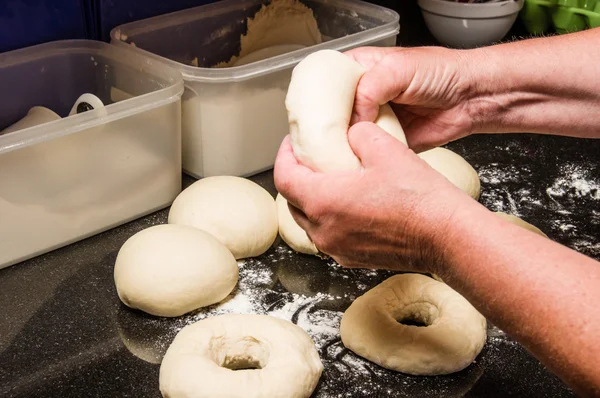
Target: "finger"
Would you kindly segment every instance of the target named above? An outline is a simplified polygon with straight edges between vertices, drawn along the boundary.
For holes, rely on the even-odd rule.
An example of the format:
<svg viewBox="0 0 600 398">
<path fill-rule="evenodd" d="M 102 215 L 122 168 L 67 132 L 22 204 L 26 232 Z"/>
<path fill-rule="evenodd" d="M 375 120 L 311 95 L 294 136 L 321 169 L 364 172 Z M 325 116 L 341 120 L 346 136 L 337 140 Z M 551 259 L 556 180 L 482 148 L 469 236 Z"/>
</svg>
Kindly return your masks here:
<svg viewBox="0 0 600 398">
<path fill-rule="evenodd" d="M 367 122 L 361 122 L 351 127 L 348 132 L 348 137 L 349 143 L 353 151 L 360 160 L 364 168 L 370 168 L 382 164 L 386 164 L 402 155 L 408 148 L 402 143 L 387 133 L 375 124 Z"/>
<path fill-rule="evenodd" d="M 367 69 L 370 69 L 388 54 L 393 51 L 397 51 L 397 48 L 391 47 L 360 47 L 348 51 L 343 54 L 348 56 L 360 64 Z"/>
<path fill-rule="evenodd" d="M 302 211 L 293 205 L 288 202 L 288 207 L 293 218 L 296 222 L 308 235 L 310 230 L 312 232 L 314 225 Z"/>
<path fill-rule="evenodd" d="M 274 172 L 274 177 L 275 185 L 279 193 L 290 203 L 299 208 L 304 208 L 305 203 L 310 200 L 311 194 L 311 189 L 317 182 L 317 174 L 304 165 L 300 164 L 294 155 L 289 135 L 284 138 L 275 161 Z"/>
<path fill-rule="evenodd" d="M 408 89 L 415 73 L 414 66 L 404 63 L 401 51 L 385 56 L 362 76 L 357 87 L 356 95 L 352 119 L 353 124 L 360 121 L 374 121 L 378 114 L 380 106 L 395 99 Z"/>
</svg>

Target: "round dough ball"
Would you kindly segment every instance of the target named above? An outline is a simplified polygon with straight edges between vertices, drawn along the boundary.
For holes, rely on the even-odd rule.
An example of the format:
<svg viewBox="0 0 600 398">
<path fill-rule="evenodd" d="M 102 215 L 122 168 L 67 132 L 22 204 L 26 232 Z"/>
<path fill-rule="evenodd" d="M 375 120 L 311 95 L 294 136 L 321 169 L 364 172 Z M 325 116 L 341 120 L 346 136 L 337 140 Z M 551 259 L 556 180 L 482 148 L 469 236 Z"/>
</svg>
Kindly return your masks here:
<svg viewBox="0 0 600 398">
<path fill-rule="evenodd" d="M 158 225 L 139 232 L 127 240 L 120 250 L 115 263 L 114 278 L 119 297 L 126 306 L 158 316 L 172 317 L 179 316 L 196 309 L 216 303 L 224 299 L 234 288 L 238 279 L 238 266 L 232 254 L 216 239 L 208 233 L 191 227 L 179 225 Z"/>
<path fill-rule="evenodd" d="M 361 163 L 348 142 L 348 131 L 358 82 L 366 70 L 363 66 L 342 53 L 332 50 L 322 50 L 306 56 L 294 69 L 285 101 L 290 128 L 291 144 L 296 158 L 303 164 L 315 171 L 327 173 L 341 171 L 361 170 Z M 389 105 L 385 103 L 380 109 L 376 124 L 391 135 L 406 144 L 404 133 L 397 118 Z"/>
<path fill-rule="evenodd" d="M 286 106 L 290 128 L 291 143 L 296 157 L 301 162 L 315 171 L 326 172 L 358 170 L 362 167 L 360 161 L 353 151 L 348 141 L 348 131 L 357 85 L 365 70 L 363 66 L 342 53 L 332 50 L 322 50 L 309 55 L 294 68 L 286 99 Z M 295 250 L 302 253 L 318 255 L 318 249 L 292 217 L 287 206 L 285 198 L 277 199 L 280 222 L 280 234 L 285 242 Z M 405 134 L 395 114 L 389 104 L 384 104 L 380 108 L 375 124 L 406 145 Z"/>
<path fill-rule="evenodd" d="M 287 200 L 282 195 L 278 194 L 276 200 L 279 222 L 279 233 L 283 240 L 295 251 L 306 254 L 317 255 L 319 251 L 303 229 L 296 223 L 291 214 L 289 209 Z"/>
<path fill-rule="evenodd" d="M 439 375 L 457 372 L 469 366 L 480 352 L 486 340 L 486 320 L 467 300 L 448 286 L 424 275 L 416 274 L 401 274 L 393 276 L 355 300 L 345 313 L 341 322 L 340 331 L 343 344 L 357 354 L 385 368 L 413 375 Z"/>
<path fill-rule="evenodd" d="M 223 243 L 233 254 L 236 259 L 259 256 L 267 251 L 276 239 L 278 231 L 278 224 L 277 211 L 274 199 L 267 191 L 255 183 L 244 178 L 228 176 L 207 177 L 196 182 L 182 192 L 175 200 L 170 210 L 168 220 L 169 224 L 178 224 L 192 226 L 210 233 Z"/>
<path fill-rule="evenodd" d="M 478 199 L 480 195 L 480 181 L 477 173 L 471 165 L 459 155 L 445 148 L 438 147 L 418 154 L 418 156 L 426 162 L 435 170 L 441 174 L 453 184 L 473 198 Z"/>
<path fill-rule="evenodd" d="M 305 398 L 310 396 L 317 384 L 323 369 L 318 353 L 310 336 L 299 327 L 288 321 L 265 315 L 247 315 L 232 314 L 211 317 L 185 327 L 177 335 L 164 357 L 160 370 L 160 389 L 163 397 L 176 398 Z"/>
<path fill-rule="evenodd" d="M 548 236 L 538 228 L 531 224 L 523 220 L 516 216 L 505 213 L 499 212 L 495 212 L 498 216 L 511 223 L 526 229 L 539 235 L 548 238 Z"/>
</svg>

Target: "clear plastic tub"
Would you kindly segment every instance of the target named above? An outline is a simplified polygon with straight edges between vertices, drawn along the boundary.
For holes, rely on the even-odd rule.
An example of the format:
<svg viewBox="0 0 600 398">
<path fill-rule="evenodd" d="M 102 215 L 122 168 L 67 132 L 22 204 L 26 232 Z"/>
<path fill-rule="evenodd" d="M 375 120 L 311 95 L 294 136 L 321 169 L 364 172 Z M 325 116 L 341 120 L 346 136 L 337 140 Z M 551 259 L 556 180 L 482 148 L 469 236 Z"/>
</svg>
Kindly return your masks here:
<svg viewBox="0 0 600 398">
<path fill-rule="evenodd" d="M 45 106 L 64 118 L 43 124 L 0 135 L 0 268 L 4 267 L 84 238 L 169 205 L 181 190 L 181 149 L 180 100 L 183 90 L 183 82 L 178 72 L 141 54 L 100 42 L 86 41 L 61 41 L 0 54 L 0 131 L 25 116 L 32 107 Z M 77 97 L 86 92 L 96 95 L 105 103 L 105 107 L 66 118 Z"/>
<path fill-rule="evenodd" d="M 326 40 L 320 44 L 242 66 L 229 68 L 209 68 L 239 53 L 240 37 L 245 32 L 247 18 L 253 16 L 265 1 L 261 0 L 224 0 L 216 3 L 123 25 L 111 31 L 111 42 L 119 47 L 130 46 L 145 54 L 164 61 L 182 72 L 186 87 L 182 102 L 183 165 L 185 172 L 197 177 L 220 175 L 249 176 L 272 167 L 279 144 L 288 131 L 287 117 L 284 102 L 293 67 L 309 53 L 322 49 L 346 50 L 360 46 L 394 46 L 399 29 L 399 15 L 394 11 L 357 0 L 306 0 L 302 2 L 313 10 L 321 32 Z M 199 67 L 191 66 L 196 57 Z"/>
</svg>

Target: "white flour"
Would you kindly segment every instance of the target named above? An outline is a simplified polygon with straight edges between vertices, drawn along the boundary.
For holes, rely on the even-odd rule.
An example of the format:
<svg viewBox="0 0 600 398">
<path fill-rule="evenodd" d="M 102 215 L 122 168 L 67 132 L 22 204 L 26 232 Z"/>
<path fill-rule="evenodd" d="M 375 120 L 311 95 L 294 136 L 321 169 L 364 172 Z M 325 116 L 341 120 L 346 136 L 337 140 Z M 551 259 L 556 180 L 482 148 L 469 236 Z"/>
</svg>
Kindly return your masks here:
<svg viewBox="0 0 600 398">
<path fill-rule="evenodd" d="M 324 262 L 303 255 L 297 265 L 298 271 L 307 270 L 303 276 L 307 280 L 333 280 L 346 286 L 343 294 L 336 294 L 335 288 L 314 289 L 311 295 L 296 294 L 283 290 L 280 278 L 284 275 L 279 267 L 292 261 L 298 261 L 299 256 L 291 251 L 287 246 L 281 244 L 261 260 L 251 259 L 239 261 L 240 277 L 238 288 L 223 302 L 181 318 L 164 320 L 170 324 L 169 338 L 156 339 L 155 344 L 162 346 L 156 350 L 158 355 L 162 355 L 177 332 L 185 326 L 210 316 L 232 313 L 241 314 L 266 314 L 291 321 L 301 327 L 312 337 L 325 368 L 319 385 L 313 397 L 325 398 L 391 396 L 405 397 L 424 396 L 428 397 L 447 396 L 461 396 L 472 387 L 481 376 L 486 362 L 500 358 L 500 346 L 515 344 L 499 329 L 491 327 L 486 350 L 493 352 L 492 356 L 484 354 L 465 372 L 440 378 L 413 377 L 384 369 L 354 354 L 342 345 L 339 334 L 339 326 L 345 307 L 356 297 L 388 277 L 389 273 L 383 271 L 343 269 L 333 261 Z M 285 282 L 290 284 L 291 278 Z"/>
<path fill-rule="evenodd" d="M 543 225 L 537 225 L 552 238 L 586 255 L 600 260 L 600 234 L 591 232 L 596 226 L 596 231 L 600 231 L 600 176 L 596 175 L 594 164 L 582 161 L 576 163 L 568 161 L 558 165 L 550 180 L 539 181 L 540 173 L 528 167 L 518 167 L 514 165 L 493 163 L 479 167 L 478 171 L 482 184 L 481 202 L 490 210 L 506 212 L 524 218 L 529 222 L 532 214 L 542 215 Z M 505 150 L 518 150 L 507 146 Z"/>
<path fill-rule="evenodd" d="M 600 200 L 600 180 L 599 176 L 594 177 L 590 174 L 589 169 L 581 165 L 572 163 L 567 163 L 561 166 L 561 176 L 555 180 L 552 186 L 548 187 L 546 191 L 550 198 L 559 203 L 563 197 L 577 198 L 586 198 L 596 200 Z"/>
</svg>

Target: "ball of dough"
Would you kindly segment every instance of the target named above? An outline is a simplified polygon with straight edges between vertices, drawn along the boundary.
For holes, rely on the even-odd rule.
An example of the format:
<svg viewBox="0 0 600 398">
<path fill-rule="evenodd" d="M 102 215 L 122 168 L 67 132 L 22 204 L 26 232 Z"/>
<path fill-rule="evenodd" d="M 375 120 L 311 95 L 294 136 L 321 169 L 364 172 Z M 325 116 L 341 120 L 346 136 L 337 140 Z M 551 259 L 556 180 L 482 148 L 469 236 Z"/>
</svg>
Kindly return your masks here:
<svg viewBox="0 0 600 398">
<path fill-rule="evenodd" d="M 283 240 L 295 251 L 306 254 L 317 255 L 319 251 L 303 229 L 296 223 L 291 214 L 289 209 L 287 200 L 282 195 L 278 194 L 276 200 L 279 222 L 279 233 Z"/>
<path fill-rule="evenodd" d="M 141 310 L 153 315 L 169 317 L 179 316 L 196 309 L 216 303 L 224 299 L 234 288 L 238 279 L 238 266 L 233 256 L 226 247 L 208 233 L 191 227 L 179 225 L 161 225 L 151 227 L 136 234 L 127 240 L 120 250 L 115 263 L 114 276 L 117 292 L 122 302 L 129 307 Z"/>
<path fill-rule="evenodd" d="M 445 284 L 420 274 L 403 274 L 393 276 L 355 300 L 345 313 L 342 319 L 340 329 L 343 344 L 357 354 L 383 367 L 413 375 L 441 375 L 459 371 L 471 364 L 481 350 L 486 340 L 486 320 L 466 299 Z"/>
<path fill-rule="evenodd" d="M 288 321 L 265 315 L 222 315 L 208 318 L 183 328 L 176 337 L 165 355 L 160 370 L 160 389 L 163 397 L 176 398 L 308 398 L 316 386 L 323 369 L 318 353 L 310 336 L 299 327 Z"/>
<path fill-rule="evenodd" d="M 459 155 L 445 148 L 438 147 L 418 154 L 418 156 L 426 162 L 435 170 L 441 174 L 453 184 L 473 198 L 478 199 L 480 195 L 480 181 L 477 173 L 471 165 L 463 158 Z"/>
<path fill-rule="evenodd" d="M 273 197 L 264 189 L 255 183 L 244 178 L 228 176 L 207 177 L 196 182 L 182 192 L 175 200 L 170 210 L 168 220 L 170 224 L 188 225 L 205 231 L 215 236 L 219 240 L 232 252 L 236 259 L 259 256 L 268 250 L 277 237 L 278 229 L 277 209 Z"/>
<path fill-rule="evenodd" d="M 363 66 L 342 53 L 332 50 L 322 50 L 309 55 L 294 68 L 286 99 L 286 106 L 290 128 L 291 142 L 296 159 L 313 170 L 326 173 L 340 171 L 360 170 L 361 164 L 349 144 L 347 135 L 353 107 L 357 85 L 365 70 Z M 391 107 L 386 103 L 380 109 L 380 114 L 375 123 L 390 134 L 406 144 L 404 133 Z"/>
<path fill-rule="evenodd" d="M 362 166 L 349 144 L 347 134 L 357 85 L 365 70 L 361 65 L 342 53 L 332 50 L 322 50 L 308 56 L 294 68 L 286 99 L 292 146 L 296 157 L 301 162 L 316 171 L 329 172 L 359 170 Z M 308 254 L 319 254 L 318 249 L 292 217 L 283 197 L 278 201 L 278 211 L 280 219 L 280 234 L 286 243 L 296 251 Z M 402 128 L 392 109 L 387 103 L 380 107 L 380 111 L 375 123 L 386 132 L 406 144 L 406 139 Z"/>
<path fill-rule="evenodd" d="M 524 228 L 541 236 L 548 238 L 548 236 L 538 228 L 531 224 L 513 215 L 508 214 L 500 212 L 496 212 L 497 215 L 505 220 L 523 228 Z"/>
</svg>

